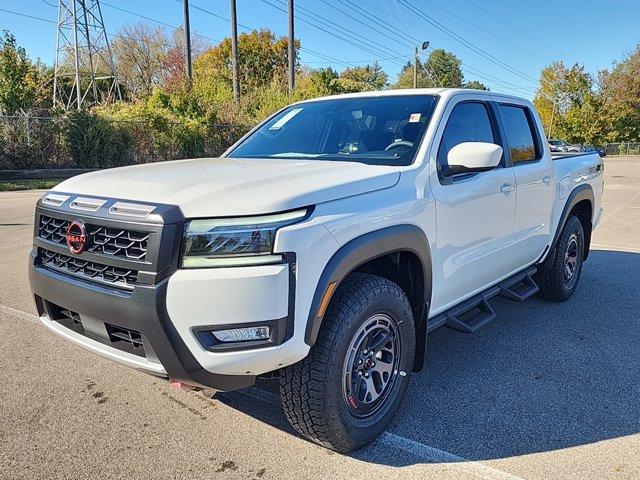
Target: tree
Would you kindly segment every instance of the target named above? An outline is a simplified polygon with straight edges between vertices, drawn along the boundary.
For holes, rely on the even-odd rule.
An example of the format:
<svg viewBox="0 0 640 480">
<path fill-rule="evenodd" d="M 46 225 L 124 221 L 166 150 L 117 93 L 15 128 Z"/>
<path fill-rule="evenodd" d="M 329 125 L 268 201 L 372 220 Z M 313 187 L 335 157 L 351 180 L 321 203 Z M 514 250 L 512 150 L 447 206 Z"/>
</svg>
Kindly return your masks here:
<svg viewBox="0 0 640 480">
<path fill-rule="evenodd" d="M 374 62 L 373 64 L 359 67 L 351 67 L 344 70 L 338 79 L 332 81 L 337 90 L 344 93 L 377 90 L 385 89 L 388 84 L 388 76 L 383 70 L 381 66 L 378 62 Z"/>
<path fill-rule="evenodd" d="M 28 110 L 46 103 L 46 93 L 42 87 L 45 82 L 45 67 L 38 62 L 34 64 L 29 58 L 24 48 L 17 45 L 15 37 L 6 29 L 0 42 L 0 110 L 5 113 L 11 115 L 21 110 Z"/>
<path fill-rule="evenodd" d="M 583 66 L 576 64 L 570 68 L 566 67 L 563 62 L 555 62 L 548 67 L 542 70 L 540 77 L 540 85 L 535 95 L 534 102 L 548 135 L 561 138 L 569 142 L 599 144 L 604 140 L 605 132 L 604 124 L 599 119 L 602 108 L 602 98 L 595 89 L 593 77 L 586 72 Z"/>
<path fill-rule="evenodd" d="M 301 99 L 325 96 L 340 93 L 341 91 L 338 81 L 339 77 L 338 73 L 334 69 L 330 68 L 323 68 L 310 70 L 305 68 L 300 72 L 296 81 L 296 87 L 295 96 Z"/>
<path fill-rule="evenodd" d="M 132 26 L 125 26 L 118 31 L 118 35 L 112 42 L 112 50 L 119 78 L 132 98 L 145 98 L 151 95 L 155 87 L 161 85 L 166 75 L 164 71 L 170 43 L 163 28 L 153 28 L 144 23 L 138 23 Z"/>
<path fill-rule="evenodd" d="M 403 89 L 413 88 L 413 80 L 414 64 L 411 62 L 407 62 L 402 68 L 398 76 L 396 83 L 392 85 L 392 88 Z M 418 59 L 417 83 L 418 87 L 424 88 L 430 86 L 427 76 L 427 73 L 423 63 Z"/>
<path fill-rule="evenodd" d="M 287 83 L 288 49 L 288 41 L 286 37 L 276 38 L 274 33 L 267 29 L 240 34 L 238 40 L 238 56 L 241 92 L 245 92 L 269 85 L 275 80 L 283 85 Z M 207 50 L 196 58 L 194 65 L 194 83 L 198 83 L 200 88 L 207 89 L 206 83 L 222 83 L 231 92 L 231 38 L 225 38 L 220 44 Z M 296 52 L 299 48 L 299 42 L 296 42 Z M 214 90 L 219 90 L 219 86 L 215 86 Z"/>
<path fill-rule="evenodd" d="M 471 81 L 467 82 L 464 84 L 464 88 L 470 89 L 474 89 L 487 91 L 490 89 L 487 87 L 482 83 L 476 80 Z"/>
<path fill-rule="evenodd" d="M 604 71 L 600 73 L 598 81 L 602 99 L 603 111 L 599 117 L 602 123 L 608 125 L 607 140 L 615 142 L 640 142 L 640 43 L 622 62 L 614 64 L 611 72 Z"/>
<path fill-rule="evenodd" d="M 141 22 L 131 26 L 126 26 L 120 29 L 111 46 L 117 71 L 128 95 L 133 99 L 141 99 L 148 98 L 156 88 L 161 87 L 171 91 L 181 88 L 186 78 L 185 67 L 184 46 L 183 42 L 184 32 L 182 28 L 176 30 L 169 36 L 163 27 L 151 27 L 148 23 Z M 194 57 L 205 51 L 206 45 L 200 36 L 192 35 L 192 50 Z"/>
<path fill-rule="evenodd" d="M 442 49 L 435 49 L 430 54 L 425 66 L 427 76 L 427 80 L 433 87 L 462 88 L 464 79 L 461 67 L 461 60 L 452 53 Z"/>
<path fill-rule="evenodd" d="M 417 70 L 417 86 L 420 88 L 439 87 L 444 88 L 462 88 L 464 84 L 464 77 L 461 67 L 461 61 L 452 53 L 442 49 L 435 49 L 430 54 L 426 62 L 422 62 L 418 59 Z M 403 67 L 393 88 L 413 88 L 413 76 L 414 64 L 408 61 Z M 471 88 L 485 87 L 479 82 L 475 82 Z"/>
</svg>

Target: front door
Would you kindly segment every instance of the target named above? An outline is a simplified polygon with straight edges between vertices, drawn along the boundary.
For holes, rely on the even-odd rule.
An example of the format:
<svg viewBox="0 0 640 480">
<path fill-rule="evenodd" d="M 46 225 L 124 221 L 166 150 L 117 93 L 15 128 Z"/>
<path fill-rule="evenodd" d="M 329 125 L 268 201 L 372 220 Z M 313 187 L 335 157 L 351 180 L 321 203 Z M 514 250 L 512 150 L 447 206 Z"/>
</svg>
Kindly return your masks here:
<svg viewBox="0 0 640 480">
<path fill-rule="evenodd" d="M 490 103 L 474 100 L 463 100 L 448 108 L 450 115 L 445 114 L 445 126 L 440 137 L 436 136 L 438 169 L 430 177 L 430 184 L 436 203 L 436 249 L 432 252 L 434 271 L 431 314 L 438 313 L 505 277 L 512 273 L 515 265 L 508 248 L 513 242 L 514 219 L 516 204 L 515 178 L 513 168 L 507 168 L 504 157 L 500 166 L 490 171 L 465 175 L 446 176 L 447 154 L 451 148 L 462 142 L 484 142 L 503 145 L 497 123 L 496 112 Z"/>
</svg>

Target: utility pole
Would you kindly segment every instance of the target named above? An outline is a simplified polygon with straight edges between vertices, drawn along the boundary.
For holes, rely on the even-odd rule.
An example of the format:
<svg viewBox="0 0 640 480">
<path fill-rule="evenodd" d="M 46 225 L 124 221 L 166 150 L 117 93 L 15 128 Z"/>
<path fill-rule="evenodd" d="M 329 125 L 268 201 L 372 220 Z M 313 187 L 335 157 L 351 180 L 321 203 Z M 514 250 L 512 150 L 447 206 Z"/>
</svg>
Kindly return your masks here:
<svg viewBox="0 0 640 480">
<path fill-rule="evenodd" d="M 192 81 L 192 66 L 191 43 L 190 27 L 189 10 L 189 5 L 188 0 L 183 0 L 184 12 L 184 30 L 185 52 L 185 68 L 187 79 L 190 85 Z"/>
<path fill-rule="evenodd" d="M 414 54 L 414 58 L 413 79 L 413 89 L 417 88 L 418 80 L 418 64 L 420 52 L 419 48 L 415 46 Z M 427 41 L 422 43 L 421 50 L 424 51 L 428 49 L 430 43 L 431 42 Z"/>
<path fill-rule="evenodd" d="M 53 85 L 53 103 L 67 110 L 74 108 L 78 110 L 93 105 L 121 99 L 120 89 L 100 7 L 99 0 L 58 0 L 56 51 Z"/>
<path fill-rule="evenodd" d="M 417 87 L 417 72 L 418 66 L 419 54 L 418 47 L 415 47 L 414 54 L 414 58 L 413 79 L 413 88 L 416 89 Z"/>
<path fill-rule="evenodd" d="M 236 0 L 230 0 L 231 18 L 231 33 L 232 59 L 232 73 L 233 95 L 234 100 L 237 104 L 239 100 L 240 94 L 239 75 L 238 56 L 237 33 L 237 23 Z"/>
<path fill-rule="evenodd" d="M 552 110 L 551 120 L 548 133 L 548 139 L 551 139 L 554 122 L 554 120 L 556 109 L 557 100 L 556 99 L 554 95 L 553 109 Z"/>
<path fill-rule="evenodd" d="M 289 93 L 292 93 L 295 87 L 295 46 L 294 23 L 294 0 L 288 0 L 288 30 L 289 34 L 288 41 L 288 79 Z"/>
</svg>

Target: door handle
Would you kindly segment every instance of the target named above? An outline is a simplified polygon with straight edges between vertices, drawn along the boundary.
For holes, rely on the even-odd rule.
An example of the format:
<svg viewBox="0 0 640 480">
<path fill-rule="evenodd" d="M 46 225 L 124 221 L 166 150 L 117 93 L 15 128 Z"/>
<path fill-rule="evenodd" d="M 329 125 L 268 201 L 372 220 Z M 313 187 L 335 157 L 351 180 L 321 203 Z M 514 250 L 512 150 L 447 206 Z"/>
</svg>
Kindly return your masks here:
<svg viewBox="0 0 640 480">
<path fill-rule="evenodd" d="M 500 191 L 503 193 L 508 193 L 516 189 L 514 185 L 505 183 L 500 187 Z"/>
<path fill-rule="evenodd" d="M 551 176 L 547 175 L 545 177 L 544 175 L 543 181 L 545 184 L 549 184 L 551 182 L 552 178 Z"/>
</svg>

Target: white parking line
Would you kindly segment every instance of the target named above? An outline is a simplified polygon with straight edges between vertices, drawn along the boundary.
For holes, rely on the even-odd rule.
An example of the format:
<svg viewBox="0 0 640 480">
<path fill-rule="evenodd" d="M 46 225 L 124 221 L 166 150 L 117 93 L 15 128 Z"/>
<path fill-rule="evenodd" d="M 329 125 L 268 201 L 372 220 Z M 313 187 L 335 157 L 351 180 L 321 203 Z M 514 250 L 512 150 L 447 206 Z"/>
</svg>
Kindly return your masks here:
<svg viewBox="0 0 640 480">
<path fill-rule="evenodd" d="M 487 479 L 518 480 L 522 480 L 521 478 L 498 469 L 488 466 L 476 461 L 471 461 L 459 456 L 393 433 L 385 432 L 379 437 L 378 442 L 384 444 L 389 447 L 408 453 L 416 457 L 425 463 L 447 463 L 451 467 L 462 470 L 466 473 L 478 478 Z M 249 397 L 274 405 L 280 406 L 281 404 L 279 396 L 255 387 L 251 387 L 237 392 Z"/>
<path fill-rule="evenodd" d="M 30 313 L 15 309 L 11 307 L 0 305 L 0 312 L 5 313 L 14 317 L 34 323 L 39 323 L 39 317 Z"/>
<path fill-rule="evenodd" d="M 507 472 L 491 467 L 477 461 L 471 461 L 459 456 L 390 432 L 385 432 L 380 437 L 379 442 L 386 444 L 386 445 L 411 454 L 425 463 L 436 463 L 441 464 L 445 463 L 449 466 L 463 471 L 468 474 L 481 479 L 522 480 L 521 477 L 516 476 Z"/>
<path fill-rule="evenodd" d="M 619 251 L 623 253 L 627 252 L 634 253 L 640 253 L 640 248 L 637 248 L 619 245 L 602 244 L 596 243 L 590 243 L 591 247 L 594 247 L 610 251 Z"/>
</svg>

